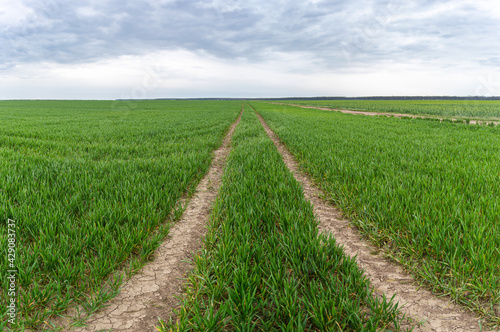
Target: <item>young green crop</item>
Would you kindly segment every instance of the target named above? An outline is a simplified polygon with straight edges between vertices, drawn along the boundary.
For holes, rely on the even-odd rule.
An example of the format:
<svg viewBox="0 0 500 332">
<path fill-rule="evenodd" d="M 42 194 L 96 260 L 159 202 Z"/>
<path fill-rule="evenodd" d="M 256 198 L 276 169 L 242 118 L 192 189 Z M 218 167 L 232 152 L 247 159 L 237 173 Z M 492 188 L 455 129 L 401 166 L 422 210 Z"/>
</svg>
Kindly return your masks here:
<svg viewBox="0 0 500 332">
<path fill-rule="evenodd" d="M 0 102 L 0 248 L 7 248 L 7 218 L 15 220 L 17 227 L 17 249 L 15 263 L 17 273 L 18 328 L 37 326 L 52 316 L 57 315 L 76 302 L 90 313 L 113 294 L 105 293 L 103 283 L 112 273 L 132 258 L 130 269 L 134 270 L 146 261 L 168 232 L 170 224 L 164 221 L 177 219 L 182 211 L 175 205 L 180 197 L 191 192 L 208 168 L 212 157 L 211 153 L 221 142 L 225 131 L 238 115 L 241 102 L 194 102 L 148 101 L 134 102 L 135 109 L 115 109 L 114 102 L 94 101 L 27 101 L 21 102 Z M 0 256 L 0 279 L 2 290 L 7 289 L 6 273 L 9 268 L 6 253 Z M 2 291 L 0 297 L 0 322 L 5 319 L 5 308 L 9 297 Z M 116 292 L 120 281 L 112 279 L 112 293 Z"/>
<path fill-rule="evenodd" d="M 368 117 L 293 107 L 286 107 L 256 102 L 252 103 L 297 158 L 303 167 L 328 194 L 331 200 L 376 243 L 391 251 L 395 258 L 410 269 L 434 290 L 451 296 L 495 322 L 500 322 L 498 306 L 500 302 L 500 181 L 500 128 L 470 126 L 461 124 L 443 123 L 414 119 Z"/>
<path fill-rule="evenodd" d="M 470 118 L 475 119 L 500 119 L 500 101 L 496 100 L 394 100 L 293 100 L 284 102 L 289 103 L 341 109 L 357 110 L 379 112 L 410 114 L 425 115 L 441 117 Z"/>
<path fill-rule="evenodd" d="M 256 330 L 271 331 L 373 331 L 385 328 L 397 330 L 399 323 L 398 310 L 392 302 L 373 297 L 368 281 L 357 267 L 354 260 L 345 256 L 342 250 L 331 237 L 318 236 L 317 222 L 311 205 L 303 196 L 302 188 L 287 169 L 274 145 L 268 137 L 253 111 L 248 106 L 233 136 L 232 150 L 223 178 L 223 183 L 212 214 L 204 248 L 199 257 L 195 258 L 196 268 L 189 277 L 187 293 L 176 322 L 160 322 L 162 332 L 171 329 L 178 331 L 252 331 Z"/>
</svg>

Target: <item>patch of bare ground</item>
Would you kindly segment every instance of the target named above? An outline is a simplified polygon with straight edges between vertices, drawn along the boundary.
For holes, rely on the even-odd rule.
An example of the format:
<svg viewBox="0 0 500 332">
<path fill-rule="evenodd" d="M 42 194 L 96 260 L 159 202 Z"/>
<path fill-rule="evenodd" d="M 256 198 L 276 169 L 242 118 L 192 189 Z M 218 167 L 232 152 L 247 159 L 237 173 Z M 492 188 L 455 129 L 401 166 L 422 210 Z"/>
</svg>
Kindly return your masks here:
<svg viewBox="0 0 500 332">
<path fill-rule="evenodd" d="M 479 318 L 469 311 L 451 302 L 445 297 L 437 297 L 428 290 L 420 288 L 412 276 L 405 272 L 401 266 L 383 257 L 376 248 L 367 242 L 349 220 L 344 219 L 340 211 L 322 198 L 324 194 L 299 167 L 298 163 L 273 131 L 268 126 L 258 113 L 259 118 L 267 133 L 272 140 L 283 157 L 285 163 L 296 179 L 302 184 L 305 196 L 314 205 L 314 210 L 320 221 L 319 228 L 321 232 L 329 232 L 334 236 L 338 244 L 343 245 L 345 253 L 351 257 L 355 256 L 359 267 L 364 270 L 365 274 L 370 280 L 377 296 L 394 297 L 395 302 L 399 302 L 402 312 L 409 318 L 403 327 L 408 328 L 414 328 L 414 331 L 481 331 Z"/>
<path fill-rule="evenodd" d="M 168 238 L 155 252 L 155 259 L 146 265 L 123 285 L 121 292 L 111 301 L 108 306 L 102 309 L 90 319 L 86 321 L 86 327 L 68 328 L 67 331 L 79 331 L 83 332 L 98 331 L 139 331 L 143 332 L 156 331 L 155 327 L 158 323 L 158 318 L 166 319 L 173 314 L 173 310 L 177 307 L 180 301 L 176 298 L 182 294 L 185 275 L 192 267 L 190 262 L 194 253 L 201 248 L 202 239 L 206 232 L 205 226 L 208 219 L 220 185 L 223 172 L 230 149 L 230 144 L 233 133 L 241 118 L 241 113 L 226 135 L 221 146 L 215 151 L 212 163 L 207 173 L 199 183 L 194 194 L 188 202 L 182 202 L 188 204 L 181 218 L 170 230 Z"/>
<path fill-rule="evenodd" d="M 427 119 L 436 117 L 425 116 L 409 114 L 389 113 L 381 112 L 363 111 L 359 111 L 342 109 L 338 109 L 323 107 L 309 106 L 297 104 L 279 103 L 273 103 L 269 102 L 269 103 L 279 105 L 293 106 L 308 109 L 315 109 L 329 111 L 335 111 L 347 114 L 353 114 L 371 116 L 379 116 L 396 117 L 400 118 L 404 117 L 415 118 Z M 495 121 L 479 120 L 469 120 L 469 125 L 488 125 L 492 124 L 496 126 L 500 124 L 500 122 Z M 459 122 L 462 121 L 466 124 L 466 120 L 450 119 L 455 122 Z M 443 118 L 437 118 L 441 121 L 443 121 Z"/>
</svg>

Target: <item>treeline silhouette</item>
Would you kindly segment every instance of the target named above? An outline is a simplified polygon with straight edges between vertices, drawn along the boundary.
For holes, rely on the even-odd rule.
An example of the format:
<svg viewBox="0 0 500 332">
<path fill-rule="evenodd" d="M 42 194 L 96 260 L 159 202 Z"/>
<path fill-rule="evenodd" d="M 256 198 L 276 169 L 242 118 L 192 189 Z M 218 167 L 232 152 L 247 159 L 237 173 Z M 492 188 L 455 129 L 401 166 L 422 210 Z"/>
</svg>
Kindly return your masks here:
<svg viewBox="0 0 500 332">
<path fill-rule="evenodd" d="M 222 97 L 200 98 L 157 98 L 154 100 L 266 100 L 270 101 L 291 100 L 500 100 L 500 96 L 488 96 L 490 97 L 482 96 L 376 96 L 354 97 L 343 97 L 321 96 L 319 97 L 279 97 L 261 98 L 257 97 L 253 98 L 226 98 Z M 127 99 L 117 99 L 120 100 L 129 100 Z"/>
</svg>

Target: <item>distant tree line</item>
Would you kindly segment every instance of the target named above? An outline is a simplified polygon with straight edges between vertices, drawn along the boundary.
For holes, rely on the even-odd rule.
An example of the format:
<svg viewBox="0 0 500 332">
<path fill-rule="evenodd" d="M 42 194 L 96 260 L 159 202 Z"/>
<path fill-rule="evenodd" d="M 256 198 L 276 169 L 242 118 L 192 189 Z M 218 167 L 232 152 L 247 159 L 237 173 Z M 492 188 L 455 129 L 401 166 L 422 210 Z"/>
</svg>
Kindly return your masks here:
<svg viewBox="0 0 500 332">
<path fill-rule="evenodd" d="M 144 99 L 140 100 L 267 100 L 271 101 L 288 100 L 500 100 L 500 96 L 493 96 L 489 97 L 483 96 L 377 96 L 355 97 L 334 97 L 323 96 L 319 97 L 288 97 L 266 98 L 226 98 L 222 97 L 218 98 L 168 98 Z M 116 99 L 120 101 L 129 100 L 131 99 Z"/>
<path fill-rule="evenodd" d="M 378 96 L 356 97 L 323 97 L 298 97 L 276 98 L 257 98 L 263 100 L 500 100 L 500 96 L 494 96 L 490 97 L 482 96 Z"/>
</svg>

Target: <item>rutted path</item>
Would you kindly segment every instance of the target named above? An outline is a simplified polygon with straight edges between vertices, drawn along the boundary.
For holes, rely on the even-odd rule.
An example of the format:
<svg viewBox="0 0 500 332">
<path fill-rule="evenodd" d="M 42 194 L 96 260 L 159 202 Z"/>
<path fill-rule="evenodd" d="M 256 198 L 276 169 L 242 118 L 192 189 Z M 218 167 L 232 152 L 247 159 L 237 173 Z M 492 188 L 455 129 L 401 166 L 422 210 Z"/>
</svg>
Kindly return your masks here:
<svg viewBox="0 0 500 332">
<path fill-rule="evenodd" d="M 191 258 L 193 253 L 201 248 L 201 240 L 206 232 L 205 225 L 208 220 L 213 203 L 217 195 L 230 147 L 231 137 L 241 118 L 241 113 L 226 135 L 221 146 L 214 152 L 215 156 L 207 173 L 200 182 L 195 192 L 181 218 L 170 230 L 168 239 L 155 251 L 155 260 L 149 263 L 123 285 L 122 290 L 111 302 L 109 306 L 103 309 L 86 323 L 89 326 L 82 328 L 75 328 L 70 331 L 100 331 L 104 330 L 141 332 L 156 331 L 155 326 L 158 322 L 158 317 L 168 317 L 179 302 L 175 297 L 182 294 L 183 279 L 185 275 L 192 267 L 187 261 Z"/>
<path fill-rule="evenodd" d="M 344 113 L 349 114 L 353 114 L 371 116 L 384 116 L 391 117 L 391 116 L 400 118 L 405 117 L 414 118 L 429 119 L 431 118 L 438 119 L 443 122 L 443 118 L 419 115 L 410 114 L 392 113 L 383 112 L 363 111 L 359 111 L 343 109 L 337 109 L 325 107 L 313 106 L 309 106 L 297 104 L 287 103 L 281 103 L 267 102 L 270 104 L 290 106 L 298 107 L 308 109 L 315 109 L 329 111 L 335 111 Z M 475 125 L 487 125 L 492 123 L 499 126 L 500 122 L 484 120 L 485 121 L 477 120 L 470 120 L 468 124 Z M 452 121 L 458 122 L 459 120 L 451 118 Z"/>
<path fill-rule="evenodd" d="M 414 327 L 414 331 L 480 331 L 479 318 L 459 306 L 449 302 L 446 298 L 437 297 L 429 291 L 418 287 L 413 277 L 404 271 L 401 266 L 386 259 L 380 254 L 373 254 L 379 251 L 363 239 L 358 231 L 352 227 L 350 222 L 342 217 L 341 212 L 322 198 L 323 194 L 321 190 L 316 187 L 306 174 L 300 171 L 298 163 L 277 136 L 268 126 L 261 116 L 257 114 L 268 135 L 272 140 L 283 157 L 285 163 L 294 176 L 303 185 L 305 197 L 313 204 L 315 213 L 320 219 L 319 228 L 321 232 L 331 232 L 338 243 L 344 246 L 344 251 L 351 256 L 356 256 L 358 266 L 363 269 L 379 296 L 385 295 L 389 298 L 395 295 L 394 300 L 404 306 L 402 312 L 413 319 L 416 324 L 408 325 L 408 327 Z"/>
</svg>

